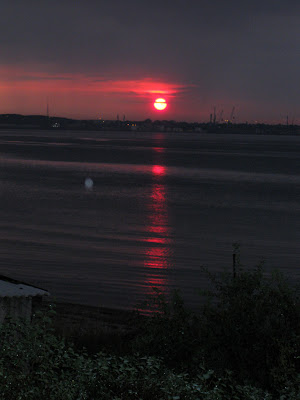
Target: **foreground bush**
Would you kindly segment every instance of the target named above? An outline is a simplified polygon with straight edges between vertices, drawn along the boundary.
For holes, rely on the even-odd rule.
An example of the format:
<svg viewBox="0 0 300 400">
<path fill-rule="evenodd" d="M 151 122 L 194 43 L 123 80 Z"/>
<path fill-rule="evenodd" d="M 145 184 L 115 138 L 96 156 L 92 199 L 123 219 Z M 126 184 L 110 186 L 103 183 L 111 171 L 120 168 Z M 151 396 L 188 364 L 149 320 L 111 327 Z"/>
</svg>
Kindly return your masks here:
<svg viewBox="0 0 300 400">
<path fill-rule="evenodd" d="M 8 323 L 1 327 L 0 366 L 0 399 L 11 400 L 36 399 L 59 400 L 83 400 L 152 399 L 201 399 L 205 400 L 230 399 L 258 399 L 271 399 L 270 395 L 252 387 L 234 385 L 231 374 L 221 380 L 213 372 L 200 367 L 197 375 L 192 378 L 187 374 L 177 373 L 166 367 L 162 359 L 153 357 L 136 355 L 124 357 L 99 353 L 93 357 L 89 357 L 84 353 L 77 353 L 72 346 L 66 346 L 63 340 L 56 337 L 53 333 L 49 316 L 41 317 L 32 324 Z"/>
<path fill-rule="evenodd" d="M 179 366 L 192 373 L 200 363 L 216 371 L 221 376 L 226 369 L 233 371 L 233 375 L 238 382 L 258 386 L 271 391 L 277 396 L 285 390 L 295 396 L 298 391 L 300 368 L 300 313 L 299 292 L 289 284 L 282 274 L 275 272 L 270 276 L 265 275 L 261 264 L 251 270 L 246 270 L 238 261 L 235 273 L 227 272 L 213 274 L 205 270 L 212 286 L 212 291 L 200 292 L 205 300 L 197 315 L 190 313 L 185 307 L 179 293 L 175 291 L 169 301 L 156 288 L 153 298 L 148 305 L 157 311 L 153 317 L 140 324 L 139 334 L 134 342 L 134 349 L 149 355 L 162 355 L 170 367 L 175 368 Z"/>
<path fill-rule="evenodd" d="M 52 321 L 53 311 L 38 315 L 31 324 L 9 322 L 0 327 L 0 400 L 44 399 L 63 400 L 171 399 L 232 400 L 300 400 L 300 308 L 298 293 L 279 272 L 269 276 L 263 273 L 262 265 L 248 271 L 238 264 L 235 273 L 212 274 L 206 271 L 214 289 L 204 294 L 207 301 L 203 303 L 197 315 L 187 310 L 179 292 L 175 291 L 169 300 L 156 289 L 147 307 L 155 311 L 149 319 L 138 314 L 136 321 L 136 334 L 126 346 L 126 353 L 108 351 L 90 355 L 69 343 L 54 333 Z"/>
<path fill-rule="evenodd" d="M 201 318 L 201 345 L 204 351 L 204 356 L 208 363 L 216 369 L 221 370 L 228 368 L 234 371 L 241 380 L 247 380 L 271 389 L 278 389 L 285 386 L 286 382 L 293 381 L 300 371 L 300 306 L 298 293 L 279 272 L 275 272 L 269 277 L 265 276 L 261 265 L 250 271 L 242 269 L 233 277 L 231 273 L 215 274 L 209 274 L 215 290 L 211 294 L 214 301 L 207 304 L 202 311 Z"/>
<path fill-rule="evenodd" d="M 194 365 L 198 366 L 201 361 L 201 349 L 199 343 L 199 318 L 185 307 L 183 300 L 178 290 L 174 291 L 169 299 L 162 293 L 157 288 L 153 288 L 153 294 L 141 305 L 142 309 L 147 309 L 152 313 L 151 317 L 145 318 L 137 318 L 135 323 L 138 328 L 137 333 L 132 345 L 133 351 L 145 354 L 163 357 L 170 368 L 181 369 L 188 365 Z"/>
</svg>

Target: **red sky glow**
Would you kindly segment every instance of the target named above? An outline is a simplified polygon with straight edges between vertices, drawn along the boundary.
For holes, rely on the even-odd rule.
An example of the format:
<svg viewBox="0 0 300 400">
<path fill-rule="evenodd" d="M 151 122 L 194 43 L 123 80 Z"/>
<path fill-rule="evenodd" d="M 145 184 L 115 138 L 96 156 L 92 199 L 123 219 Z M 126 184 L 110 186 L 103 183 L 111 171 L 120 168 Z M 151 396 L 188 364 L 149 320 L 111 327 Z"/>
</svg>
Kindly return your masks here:
<svg viewBox="0 0 300 400">
<path fill-rule="evenodd" d="M 31 0 L 15 2 L 4 0 L 1 5 L 0 21 L 2 42 L 1 47 L 0 88 L 0 113 L 40 114 L 45 115 L 47 100 L 49 104 L 50 115 L 89 119 L 116 119 L 116 115 L 125 115 L 130 120 L 159 119 L 193 122 L 208 122 L 215 107 L 217 115 L 223 114 L 223 120 L 228 119 L 235 106 L 235 121 L 284 123 L 288 114 L 291 121 L 300 123 L 299 90 L 300 2 L 293 0 L 282 2 L 271 0 L 260 1 L 254 0 L 246 4 L 232 0 L 203 2 L 191 0 L 188 7 L 180 0 L 170 3 L 153 0 L 149 2 L 112 0 L 108 2 L 53 0 L 49 2 L 38 2 Z M 153 102 L 159 97 L 165 97 L 168 107 L 161 113 L 154 109 Z"/>
<path fill-rule="evenodd" d="M 170 99 L 182 96 L 186 92 L 190 90 L 191 86 L 148 78 L 123 80 L 119 79 L 114 80 L 99 76 L 86 76 L 82 74 L 51 74 L 36 72 L 29 72 L 11 68 L 1 68 L 0 73 L 0 88 L 2 95 L 0 101 L 0 106 L 4 113 L 15 112 L 16 104 L 19 113 L 43 113 L 45 109 L 45 102 L 49 101 L 50 109 L 57 114 L 81 118 L 85 115 L 96 118 L 102 114 L 104 118 L 113 117 L 118 113 L 128 113 L 132 115 L 132 108 L 139 112 L 144 112 L 144 116 L 148 118 L 148 105 L 152 104 L 157 95 L 163 95 Z"/>
</svg>

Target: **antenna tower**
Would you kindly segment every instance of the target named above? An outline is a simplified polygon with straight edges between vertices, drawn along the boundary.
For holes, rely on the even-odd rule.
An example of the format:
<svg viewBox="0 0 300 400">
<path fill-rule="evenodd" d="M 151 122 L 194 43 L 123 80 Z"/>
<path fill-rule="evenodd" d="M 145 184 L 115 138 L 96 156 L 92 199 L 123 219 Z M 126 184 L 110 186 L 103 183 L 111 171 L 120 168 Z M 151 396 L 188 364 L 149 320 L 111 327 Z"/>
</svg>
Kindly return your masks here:
<svg viewBox="0 0 300 400">
<path fill-rule="evenodd" d="M 49 102 L 47 97 L 47 117 L 49 120 Z"/>
<path fill-rule="evenodd" d="M 215 126 L 216 122 L 216 107 L 214 107 L 213 123 Z"/>
</svg>

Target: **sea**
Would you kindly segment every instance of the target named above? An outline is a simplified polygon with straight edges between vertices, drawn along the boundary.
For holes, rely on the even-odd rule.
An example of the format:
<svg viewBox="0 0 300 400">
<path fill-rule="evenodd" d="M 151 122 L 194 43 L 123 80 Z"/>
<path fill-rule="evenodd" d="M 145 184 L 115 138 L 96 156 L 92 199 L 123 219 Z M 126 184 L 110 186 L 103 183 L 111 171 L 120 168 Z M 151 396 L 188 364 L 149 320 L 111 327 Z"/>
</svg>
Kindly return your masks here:
<svg viewBox="0 0 300 400">
<path fill-rule="evenodd" d="M 187 305 L 196 309 L 201 299 L 198 290 L 210 287 L 207 272 L 232 271 L 232 257 L 234 246 L 238 243 L 241 264 L 250 269 L 263 262 L 267 275 L 274 269 L 280 270 L 294 282 L 300 282 L 300 136 L 193 133 L 57 131 L 21 130 L 0 130 L 0 274 L 30 283 L 47 290 L 58 301 L 122 309 L 132 309 L 150 296 L 155 287 L 168 297 L 173 289 L 179 289 Z"/>
</svg>

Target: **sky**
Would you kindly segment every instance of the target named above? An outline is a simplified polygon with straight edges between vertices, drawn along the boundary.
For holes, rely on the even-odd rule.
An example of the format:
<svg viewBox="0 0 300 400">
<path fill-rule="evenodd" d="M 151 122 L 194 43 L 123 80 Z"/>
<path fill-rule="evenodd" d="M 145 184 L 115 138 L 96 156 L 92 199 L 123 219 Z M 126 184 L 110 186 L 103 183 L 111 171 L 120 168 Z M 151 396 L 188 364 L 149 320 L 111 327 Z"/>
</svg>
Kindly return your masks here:
<svg viewBox="0 0 300 400">
<path fill-rule="evenodd" d="M 40 114 L 46 115 L 48 102 L 50 115 L 83 119 L 116 119 L 117 115 L 132 120 L 156 119 L 195 122 L 207 122 L 215 107 L 217 119 L 228 119 L 234 107 L 235 122 L 249 122 L 284 123 L 288 114 L 289 121 L 300 124 L 300 1 L 296 0 L 226 0 L 151 0 L 25 0 L 1 0 L 0 25 L 0 113 Z M 153 106 L 154 99 L 163 97 L 168 105 L 164 111 L 157 111 Z"/>
</svg>

